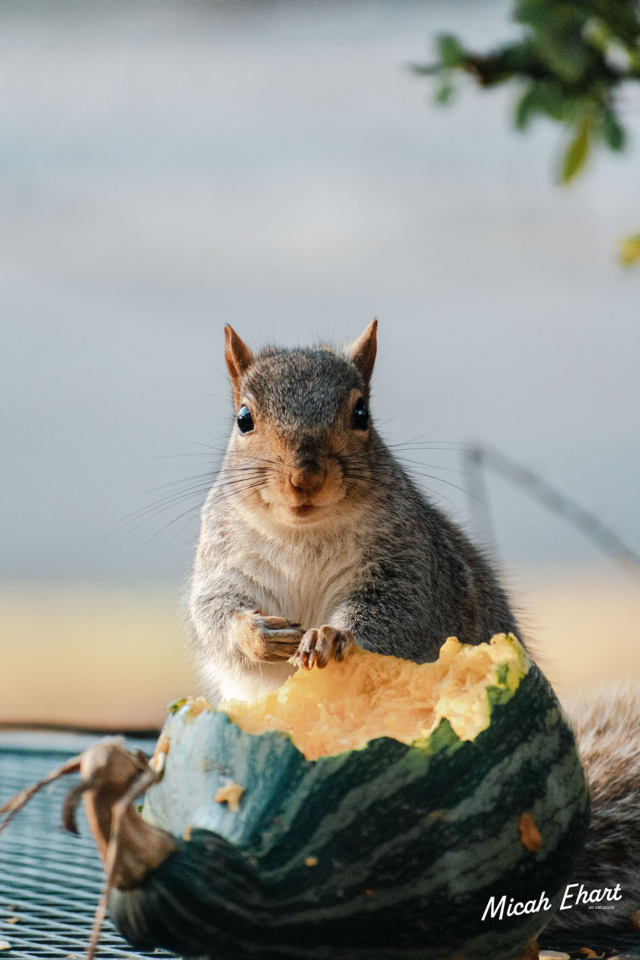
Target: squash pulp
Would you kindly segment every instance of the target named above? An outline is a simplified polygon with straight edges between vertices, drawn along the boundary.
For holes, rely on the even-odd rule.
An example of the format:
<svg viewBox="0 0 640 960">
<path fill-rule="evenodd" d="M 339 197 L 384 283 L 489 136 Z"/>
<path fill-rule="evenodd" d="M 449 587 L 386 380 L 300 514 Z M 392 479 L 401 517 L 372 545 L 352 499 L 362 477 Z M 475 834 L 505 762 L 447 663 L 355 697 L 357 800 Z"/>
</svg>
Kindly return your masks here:
<svg viewBox="0 0 640 960">
<path fill-rule="evenodd" d="M 379 737 L 389 737 L 408 745 L 427 739 L 445 717 L 460 740 L 472 740 L 490 724 L 490 691 L 495 691 L 503 702 L 512 695 L 528 668 L 528 659 L 520 643 L 511 635 L 499 634 L 487 644 L 469 647 L 450 637 L 441 648 L 439 659 L 433 663 L 419 664 L 370 652 L 357 647 L 344 662 L 331 661 L 323 670 L 300 670 L 281 687 L 259 700 L 248 703 L 236 700 L 223 701 L 219 708 L 240 728 L 254 735 L 274 731 L 285 732 L 308 761 L 365 747 L 368 742 Z"/>
</svg>

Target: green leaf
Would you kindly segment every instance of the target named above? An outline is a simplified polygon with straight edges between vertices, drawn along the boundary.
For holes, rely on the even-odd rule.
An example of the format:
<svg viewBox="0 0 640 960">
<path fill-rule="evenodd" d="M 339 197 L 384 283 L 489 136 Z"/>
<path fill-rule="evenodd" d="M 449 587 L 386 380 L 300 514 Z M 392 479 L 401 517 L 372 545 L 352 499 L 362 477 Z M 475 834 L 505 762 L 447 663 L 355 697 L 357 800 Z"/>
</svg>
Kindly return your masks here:
<svg viewBox="0 0 640 960">
<path fill-rule="evenodd" d="M 611 110 L 607 110 L 603 115 L 602 120 L 602 133 L 605 140 L 610 149 L 617 151 L 624 149 L 626 142 L 626 136 L 625 131 L 617 117 Z"/>
<path fill-rule="evenodd" d="M 443 65 L 448 68 L 453 69 L 458 68 L 464 65 L 466 58 L 464 50 L 456 37 L 449 34 L 441 34 L 436 38 L 437 51 Z"/>
<path fill-rule="evenodd" d="M 582 31 L 583 36 L 586 42 L 601 52 L 605 53 L 607 44 L 610 40 L 612 35 L 610 30 L 607 24 L 597 17 L 590 17 L 586 22 Z"/>
<path fill-rule="evenodd" d="M 562 184 L 568 184 L 574 180 L 586 164 L 592 144 L 594 121 L 594 115 L 592 111 L 585 111 L 577 129 L 575 136 L 567 148 L 562 165 L 560 180 Z"/>
<path fill-rule="evenodd" d="M 548 115 L 552 120 L 567 120 L 573 112 L 573 105 L 569 99 L 561 93 L 559 86 L 547 83 L 531 84 L 516 106 L 515 121 L 517 129 L 525 129 L 533 115 L 538 114 Z"/>
<path fill-rule="evenodd" d="M 443 71 L 443 66 L 439 63 L 437 64 L 409 64 L 408 69 L 415 74 L 425 76 L 430 76 L 438 74 Z"/>
<path fill-rule="evenodd" d="M 449 70 L 443 77 L 439 86 L 436 91 L 434 98 L 435 102 L 441 105 L 445 105 L 449 103 L 453 97 L 455 92 L 455 89 Z"/>
<path fill-rule="evenodd" d="M 444 33 L 437 38 L 438 63 L 415 68 L 418 73 L 438 75 L 438 84 L 434 92 L 436 103 L 448 104 L 455 93 L 455 71 L 463 71 L 472 76 L 480 87 L 487 88 L 510 82 L 519 89 L 514 115 L 516 129 L 525 129 L 535 117 L 544 115 L 567 129 L 567 140 L 558 173 L 560 183 L 569 184 L 583 169 L 596 143 L 620 152 L 626 145 L 626 135 L 616 109 L 616 94 L 622 84 L 640 81 L 640 0 L 511 0 L 512 20 L 519 25 L 519 36 L 484 52 L 466 50 L 455 36 Z"/>
<path fill-rule="evenodd" d="M 637 46 L 627 48 L 627 53 L 629 57 L 629 71 L 634 75 L 634 79 L 637 79 L 640 72 L 640 50 Z"/>
<path fill-rule="evenodd" d="M 623 266 L 629 267 L 640 264 L 640 233 L 624 239 L 620 245 L 619 258 Z"/>
<path fill-rule="evenodd" d="M 515 125 L 517 129 L 522 130 L 526 129 L 532 116 L 538 111 L 536 100 L 536 91 L 535 87 L 529 87 L 516 104 L 515 111 Z"/>
</svg>

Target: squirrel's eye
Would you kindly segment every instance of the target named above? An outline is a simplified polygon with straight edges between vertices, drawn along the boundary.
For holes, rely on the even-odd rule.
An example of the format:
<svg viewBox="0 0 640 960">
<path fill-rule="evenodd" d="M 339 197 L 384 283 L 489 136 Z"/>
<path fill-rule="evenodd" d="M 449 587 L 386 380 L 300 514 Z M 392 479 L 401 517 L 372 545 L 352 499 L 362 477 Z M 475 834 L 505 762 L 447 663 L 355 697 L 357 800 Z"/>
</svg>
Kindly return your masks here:
<svg viewBox="0 0 640 960">
<path fill-rule="evenodd" d="M 243 405 L 240 410 L 237 417 L 237 423 L 241 433 L 246 433 L 252 431 L 254 428 L 254 424 L 252 416 L 246 405 Z"/>
<path fill-rule="evenodd" d="M 356 403 L 352 415 L 352 428 L 359 430 L 366 430 L 369 422 L 369 413 L 367 405 L 361 397 Z"/>
</svg>

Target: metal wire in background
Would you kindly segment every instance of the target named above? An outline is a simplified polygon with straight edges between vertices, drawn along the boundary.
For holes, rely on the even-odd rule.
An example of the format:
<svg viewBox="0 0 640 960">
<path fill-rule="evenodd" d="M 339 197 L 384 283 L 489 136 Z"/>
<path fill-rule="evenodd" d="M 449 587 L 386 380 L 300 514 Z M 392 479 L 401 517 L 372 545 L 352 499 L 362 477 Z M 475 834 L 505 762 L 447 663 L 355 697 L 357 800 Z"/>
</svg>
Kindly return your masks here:
<svg viewBox="0 0 640 960">
<path fill-rule="evenodd" d="M 567 495 L 559 491 L 534 471 L 517 463 L 495 449 L 484 444 L 474 443 L 463 449 L 464 468 L 467 479 L 467 490 L 475 533 L 478 540 L 490 551 L 495 551 L 495 540 L 492 527 L 483 472 L 484 467 L 491 469 L 499 476 L 519 487 L 549 510 L 567 521 L 594 543 L 598 547 L 635 576 L 640 578 L 640 555 L 624 544 L 621 539 L 593 514 L 583 508 Z"/>
</svg>

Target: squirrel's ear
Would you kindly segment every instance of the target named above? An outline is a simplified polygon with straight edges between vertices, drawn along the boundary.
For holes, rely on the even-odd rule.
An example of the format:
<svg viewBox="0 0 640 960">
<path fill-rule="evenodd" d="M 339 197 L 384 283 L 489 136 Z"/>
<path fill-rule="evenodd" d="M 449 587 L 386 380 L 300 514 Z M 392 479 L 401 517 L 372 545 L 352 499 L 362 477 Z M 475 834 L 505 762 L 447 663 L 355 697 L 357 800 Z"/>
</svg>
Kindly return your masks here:
<svg viewBox="0 0 640 960">
<path fill-rule="evenodd" d="M 225 359 L 233 387 L 234 399 L 236 406 L 240 398 L 240 386 L 242 377 L 254 361 L 253 353 L 240 338 L 230 325 L 225 325 Z"/>
<path fill-rule="evenodd" d="M 368 326 L 362 335 L 356 341 L 352 343 L 348 349 L 349 356 L 360 371 L 367 387 L 368 387 L 372 373 L 376 356 L 377 346 L 377 328 L 378 322 L 375 318 Z"/>
</svg>

